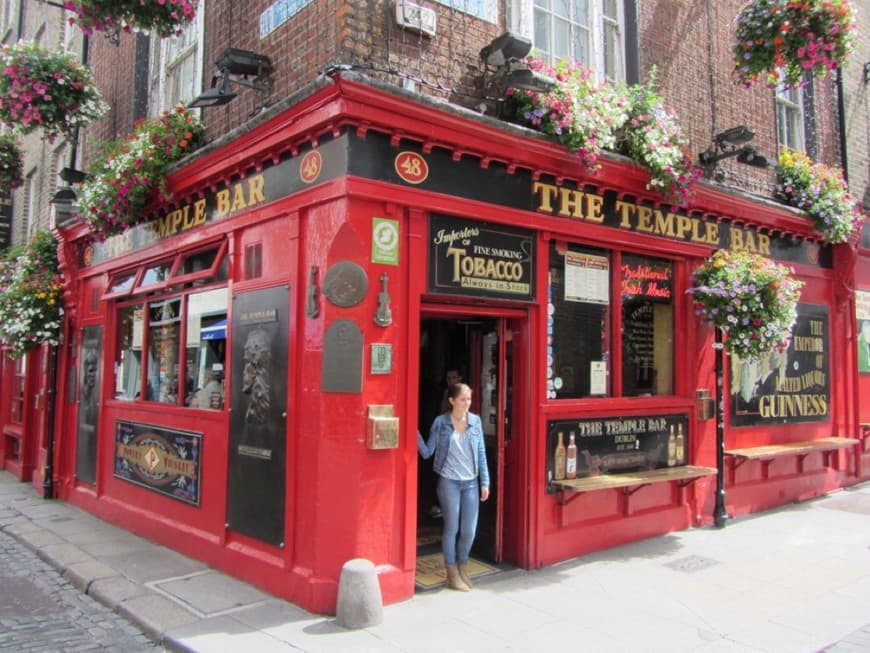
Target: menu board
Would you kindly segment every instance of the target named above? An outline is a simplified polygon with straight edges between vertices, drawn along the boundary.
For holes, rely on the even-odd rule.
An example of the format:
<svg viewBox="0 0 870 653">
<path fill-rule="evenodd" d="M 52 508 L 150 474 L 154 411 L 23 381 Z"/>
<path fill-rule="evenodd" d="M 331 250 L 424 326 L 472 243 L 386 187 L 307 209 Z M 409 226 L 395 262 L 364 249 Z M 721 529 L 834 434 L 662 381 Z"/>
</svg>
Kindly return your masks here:
<svg viewBox="0 0 870 653">
<path fill-rule="evenodd" d="M 571 301 L 604 304 L 609 304 L 609 262 L 608 257 L 578 252 L 569 251 L 565 253 L 565 301 Z"/>
</svg>

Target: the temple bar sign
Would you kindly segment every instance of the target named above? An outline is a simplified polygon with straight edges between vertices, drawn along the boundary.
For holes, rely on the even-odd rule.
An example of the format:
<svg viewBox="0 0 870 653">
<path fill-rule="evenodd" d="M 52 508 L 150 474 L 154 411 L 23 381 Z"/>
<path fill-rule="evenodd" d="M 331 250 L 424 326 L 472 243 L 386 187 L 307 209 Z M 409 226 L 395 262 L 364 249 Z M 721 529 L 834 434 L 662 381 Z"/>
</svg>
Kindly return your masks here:
<svg viewBox="0 0 870 653">
<path fill-rule="evenodd" d="M 461 295 L 533 301 L 535 291 L 534 234 L 529 231 L 471 220 L 461 220 L 433 214 L 429 222 L 429 268 L 428 289 L 430 293 Z"/>
</svg>

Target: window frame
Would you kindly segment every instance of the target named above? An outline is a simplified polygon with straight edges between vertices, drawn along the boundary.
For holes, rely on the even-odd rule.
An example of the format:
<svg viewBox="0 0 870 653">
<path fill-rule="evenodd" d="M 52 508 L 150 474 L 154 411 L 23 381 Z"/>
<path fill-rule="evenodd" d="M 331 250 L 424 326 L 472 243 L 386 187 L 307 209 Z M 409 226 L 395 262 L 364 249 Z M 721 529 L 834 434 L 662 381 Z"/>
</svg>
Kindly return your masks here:
<svg viewBox="0 0 870 653">
<path fill-rule="evenodd" d="M 806 151 L 806 138 L 804 96 L 802 88 L 788 88 L 778 85 L 774 91 L 776 133 L 778 150 L 785 146 L 794 151 Z M 792 134 L 791 124 L 797 127 L 798 134 Z M 794 141 L 790 142 L 790 136 L 794 136 Z"/>
<path fill-rule="evenodd" d="M 177 253 L 171 256 L 165 256 L 144 262 L 135 267 L 127 268 L 111 273 L 105 291 L 100 300 L 114 300 L 166 291 L 167 289 L 185 285 L 215 277 L 226 256 L 228 247 L 228 238 L 223 238 L 218 241 L 213 241 L 191 250 Z M 213 249 L 217 249 L 214 260 L 209 268 L 182 275 L 177 274 L 187 258 Z M 166 279 L 152 284 L 143 285 L 144 278 L 148 270 L 167 261 L 173 261 L 169 266 L 169 273 Z M 110 291 L 115 281 L 132 272 L 133 282 L 130 287 L 116 292 Z"/>
<path fill-rule="evenodd" d="M 172 48 L 182 37 L 173 36 L 161 39 L 150 38 L 149 94 L 149 114 L 156 115 L 166 109 L 181 103 L 186 104 L 195 98 L 202 90 L 202 82 L 204 71 L 204 31 L 203 16 L 205 12 L 205 0 L 200 0 L 195 18 L 184 26 L 185 34 L 195 32 L 189 44 L 178 48 L 177 52 L 173 53 Z M 192 97 L 182 97 L 180 92 L 173 88 L 176 81 L 175 74 L 189 57 L 193 57 L 193 87 L 190 92 Z"/>
<path fill-rule="evenodd" d="M 677 371 L 684 365 L 683 354 L 676 344 L 683 318 L 682 311 L 685 306 L 681 298 L 685 283 L 681 275 L 681 258 L 677 256 L 668 256 L 656 251 L 649 251 L 642 248 L 635 249 L 560 237 L 553 237 L 547 243 L 547 271 L 552 270 L 552 254 L 563 248 L 567 251 L 606 256 L 609 262 L 608 285 L 608 301 L 603 319 L 607 331 L 602 333 L 602 340 L 607 343 L 605 349 L 607 382 L 605 394 L 589 394 L 561 397 L 547 397 L 547 401 L 559 402 L 596 401 L 643 401 L 652 398 L 660 400 L 678 397 L 680 391 Z M 626 350 L 623 343 L 625 299 L 622 290 L 622 268 L 625 257 L 640 259 L 645 258 L 668 264 L 670 271 L 671 348 L 670 357 L 670 391 L 666 393 L 626 393 L 624 371 Z M 552 352 L 554 365 L 558 363 L 555 339 Z M 548 377 L 547 395 L 550 390 Z M 553 316 L 555 327 L 556 312 Z"/>
<path fill-rule="evenodd" d="M 637 83 L 639 74 L 636 0 L 615 0 L 617 15 L 616 24 L 620 43 L 616 49 L 619 58 L 616 73 L 613 77 L 605 75 L 606 56 L 605 51 L 605 26 L 606 18 L 601 3 L 595 0 L 588 0 L 589 22 L 589 49 L 591 62 L 582 62 L 594 71 L 598 79 L 623 80 L 629 83 Z M 541 50 L 535 45 L 535 13 L 538 9 L 534 0 L 513 0 L 509 6 L 509 26 L 512 31 L 530 39 L 533 44 L 533 52 Z M 543 58 L 551 64 L 557 60 L 553 52 Z"/>
<path fill-rule="evenodd" d="M 226 310 L 224 319 L 228 319 L 231 303 L 230 285 L 228 280 L 220 280 L 203 286 L 169 287 L 158 293 L 122 298 L 112 304 L 111 309 L 113 329 L 111 340 L 113 349 L 112 353 L 115 370 L 113 380 L 113 399 L 126 404 L 142 404 L 164 408 L 171 407 L 186 410 L 190 408 L 203 408 L 186 404 L 187 368 L 187 348 L 186 337 L 190 316 L 191 296 L 214 290 L 226 290 Z M 175 353 L 178 389 L 174 402 L 161 401 L 157 398 L 149 398 L 147 392 L 150 376 L 152 349 L 152 325 L 151 312 L 153 308 L 170 303 L 178 300 L 180 307 L 177 322 L 178 333 Z M 118 386 L 119 362 L 122 350 L 120 338 L 121 312 L 131 309 L 141 308 L 143 315 L 141 341 L 141 353 L 138 372 L 139 382 L 139 396 L 120 399 L 114 393 Z M 220 409 L 204 408 L 210 410 L 227 410 L 227 405 L 225 401 Z M 137 280 L 142 274 L 141 269 L 136 272 Z M 225 371 L 228 361 L 225 359 L 222 365 Z"/>
</svg>

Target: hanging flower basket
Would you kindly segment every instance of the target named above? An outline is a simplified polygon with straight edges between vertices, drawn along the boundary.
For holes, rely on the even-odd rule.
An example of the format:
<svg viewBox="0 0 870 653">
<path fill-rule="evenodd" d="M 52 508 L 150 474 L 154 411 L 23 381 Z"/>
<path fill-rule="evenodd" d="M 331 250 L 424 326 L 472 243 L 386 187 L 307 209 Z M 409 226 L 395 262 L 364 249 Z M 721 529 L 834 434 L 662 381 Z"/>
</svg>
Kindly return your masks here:
<svg viewBox="0 0 870 653">
<path fill-rule="evenodd" d="M 776 197 L 788 204 L 806 212 L 815 223 L 815 229 L 826 243 L 833 244 L 846 242 L 859 227 L 861 222 L 861 215 L 856 204 L 849 195 L 847 184 L 840 169 L 820 163 L 814 163 L 805 153 L 782 148 L 778 163 L 778 180 L 776 188 Z"/>
<path fill-rule="evenodd" d="M 58 270 L 57 242 L 50 232 L 39 232 L 28 245 L 10 250 L 0 261 L 0 340 L 9 346 L 13 357 L 20 357 L 43 344 L 59 345 L 63 311 L 62 306 L 62 280 Z"/>
<path fill-rule="evenodd" d="M 824 77 L 828 71 L 838 68 L 846 59 L 854 46 L 855 16 L 849 0 L 752 0 L 743 6 L 737 18 L 737 25 L 733 49 L 736 77 L 747 86 L 763 78 L 771 87 L 780 84 L 793 88 L 801 85 L 807 72 L 818 77 Z"/>
<path fill-rule="evenodd" d="M 76 14 L 75 21 L 86 34 L 95 31 L 111 32 L 115 30 L 130 31 L 134 28 L 150 32 L 161 37 L 166 37 L 179 34 L 185 25 L 194 19 L 197 7 L 197 0 L 67 0 L 63 6 Z"/>
<path fill-rule="evenodd" d="M 557 81 L 551 93 L 540 93 L 512 88 L 506 89 L 507 105 L 516 121 L 553 136 L 572 152 L 576 152 L 589 173 L 596 171 L 601 150 L 608 150 L 625 154 L 649 170 L 651 177 L 647 187 L 660 193 L 670 202 L 683 205 L 687 203 L 693 186 L 699 175 L 688 149 L 688 140 L 683 134 L 674 115 L 665 110 L 660 97 L 655 91 L 655 72 L 646 84 L 627 87 L 623 84 L 598 83 L 589 69 L 580 64 L 560 60 L 555 67 L 550 67 L 538 58 L 528 58 L 527 63 L 530 69 L 541 72 Z"/>
<path fill-rule="evenodd" d="M 77 214 L 89 223 L 96 237 L 102 240 L 147 220 L 146 206 L 153 201 L 162 202 L 166 200 L 165 178 L 167 167 L 192 151 L 202 132 L 203 125 L 194 114 L 181 105 L 171 111 L 167 111 L 159 118 L 140 121 L 130 136 L 109 143 L 103 154 L 89 169 L 89 176 L 80 189 Z"/>
<path fill-rule="evenodd" d="M 0 189 L 12 190 L 20 186 L 23 182 L 23 155 L 14 137 L 10 134 L 0 134 Z"/>
<path fill-rule="evenodd" d="M 70 135 L 76 127 L 83 126 L 104 116 L 109 110 L 95 85 L 90 70 L 81 64 L 69 53 L 44 50 L 33 43 L 23 41 L 13 45 L 3 45 L 0 55 L 0 120 L 24 135 L 43 128 L 47 140 L 53 141 L 59 133 Z"/>
<path fill-rule="evenodd" d="M 785 351 L 791 338 L 791 331 L 797 316 L 796 309 L 803 283 L 793 278 L 791 270 L 759 255 L 742 250 L 718 250 L 697 269 L 693 276 L 694 286 L 686 291 L 693 295 L 696 313 L 728 335 L 724 345 L 726 350 L 744 360 L 757 359 L 774 351 Z"/>
</svg>

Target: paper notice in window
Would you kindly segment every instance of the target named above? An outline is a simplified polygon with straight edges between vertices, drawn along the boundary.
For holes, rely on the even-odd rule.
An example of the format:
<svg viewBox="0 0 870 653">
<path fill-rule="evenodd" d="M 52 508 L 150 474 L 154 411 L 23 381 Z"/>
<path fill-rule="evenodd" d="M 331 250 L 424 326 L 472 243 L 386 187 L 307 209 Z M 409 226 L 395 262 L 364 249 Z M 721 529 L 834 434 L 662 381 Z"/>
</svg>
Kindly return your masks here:
<svg viewBox="0 0 870 653">
<path fill-rule="evenodd" d="M 565 255 L 565 301 L 571 301 L 604 304 L 609 304 L 609 259 L 604 256 L 568 251 Z"/>
<path fill-rule="evenodd" d="M 607 388 L 607 370 L 605 361 L 590 361 L 590 395 L 605 395 Z"/>
</svg>

